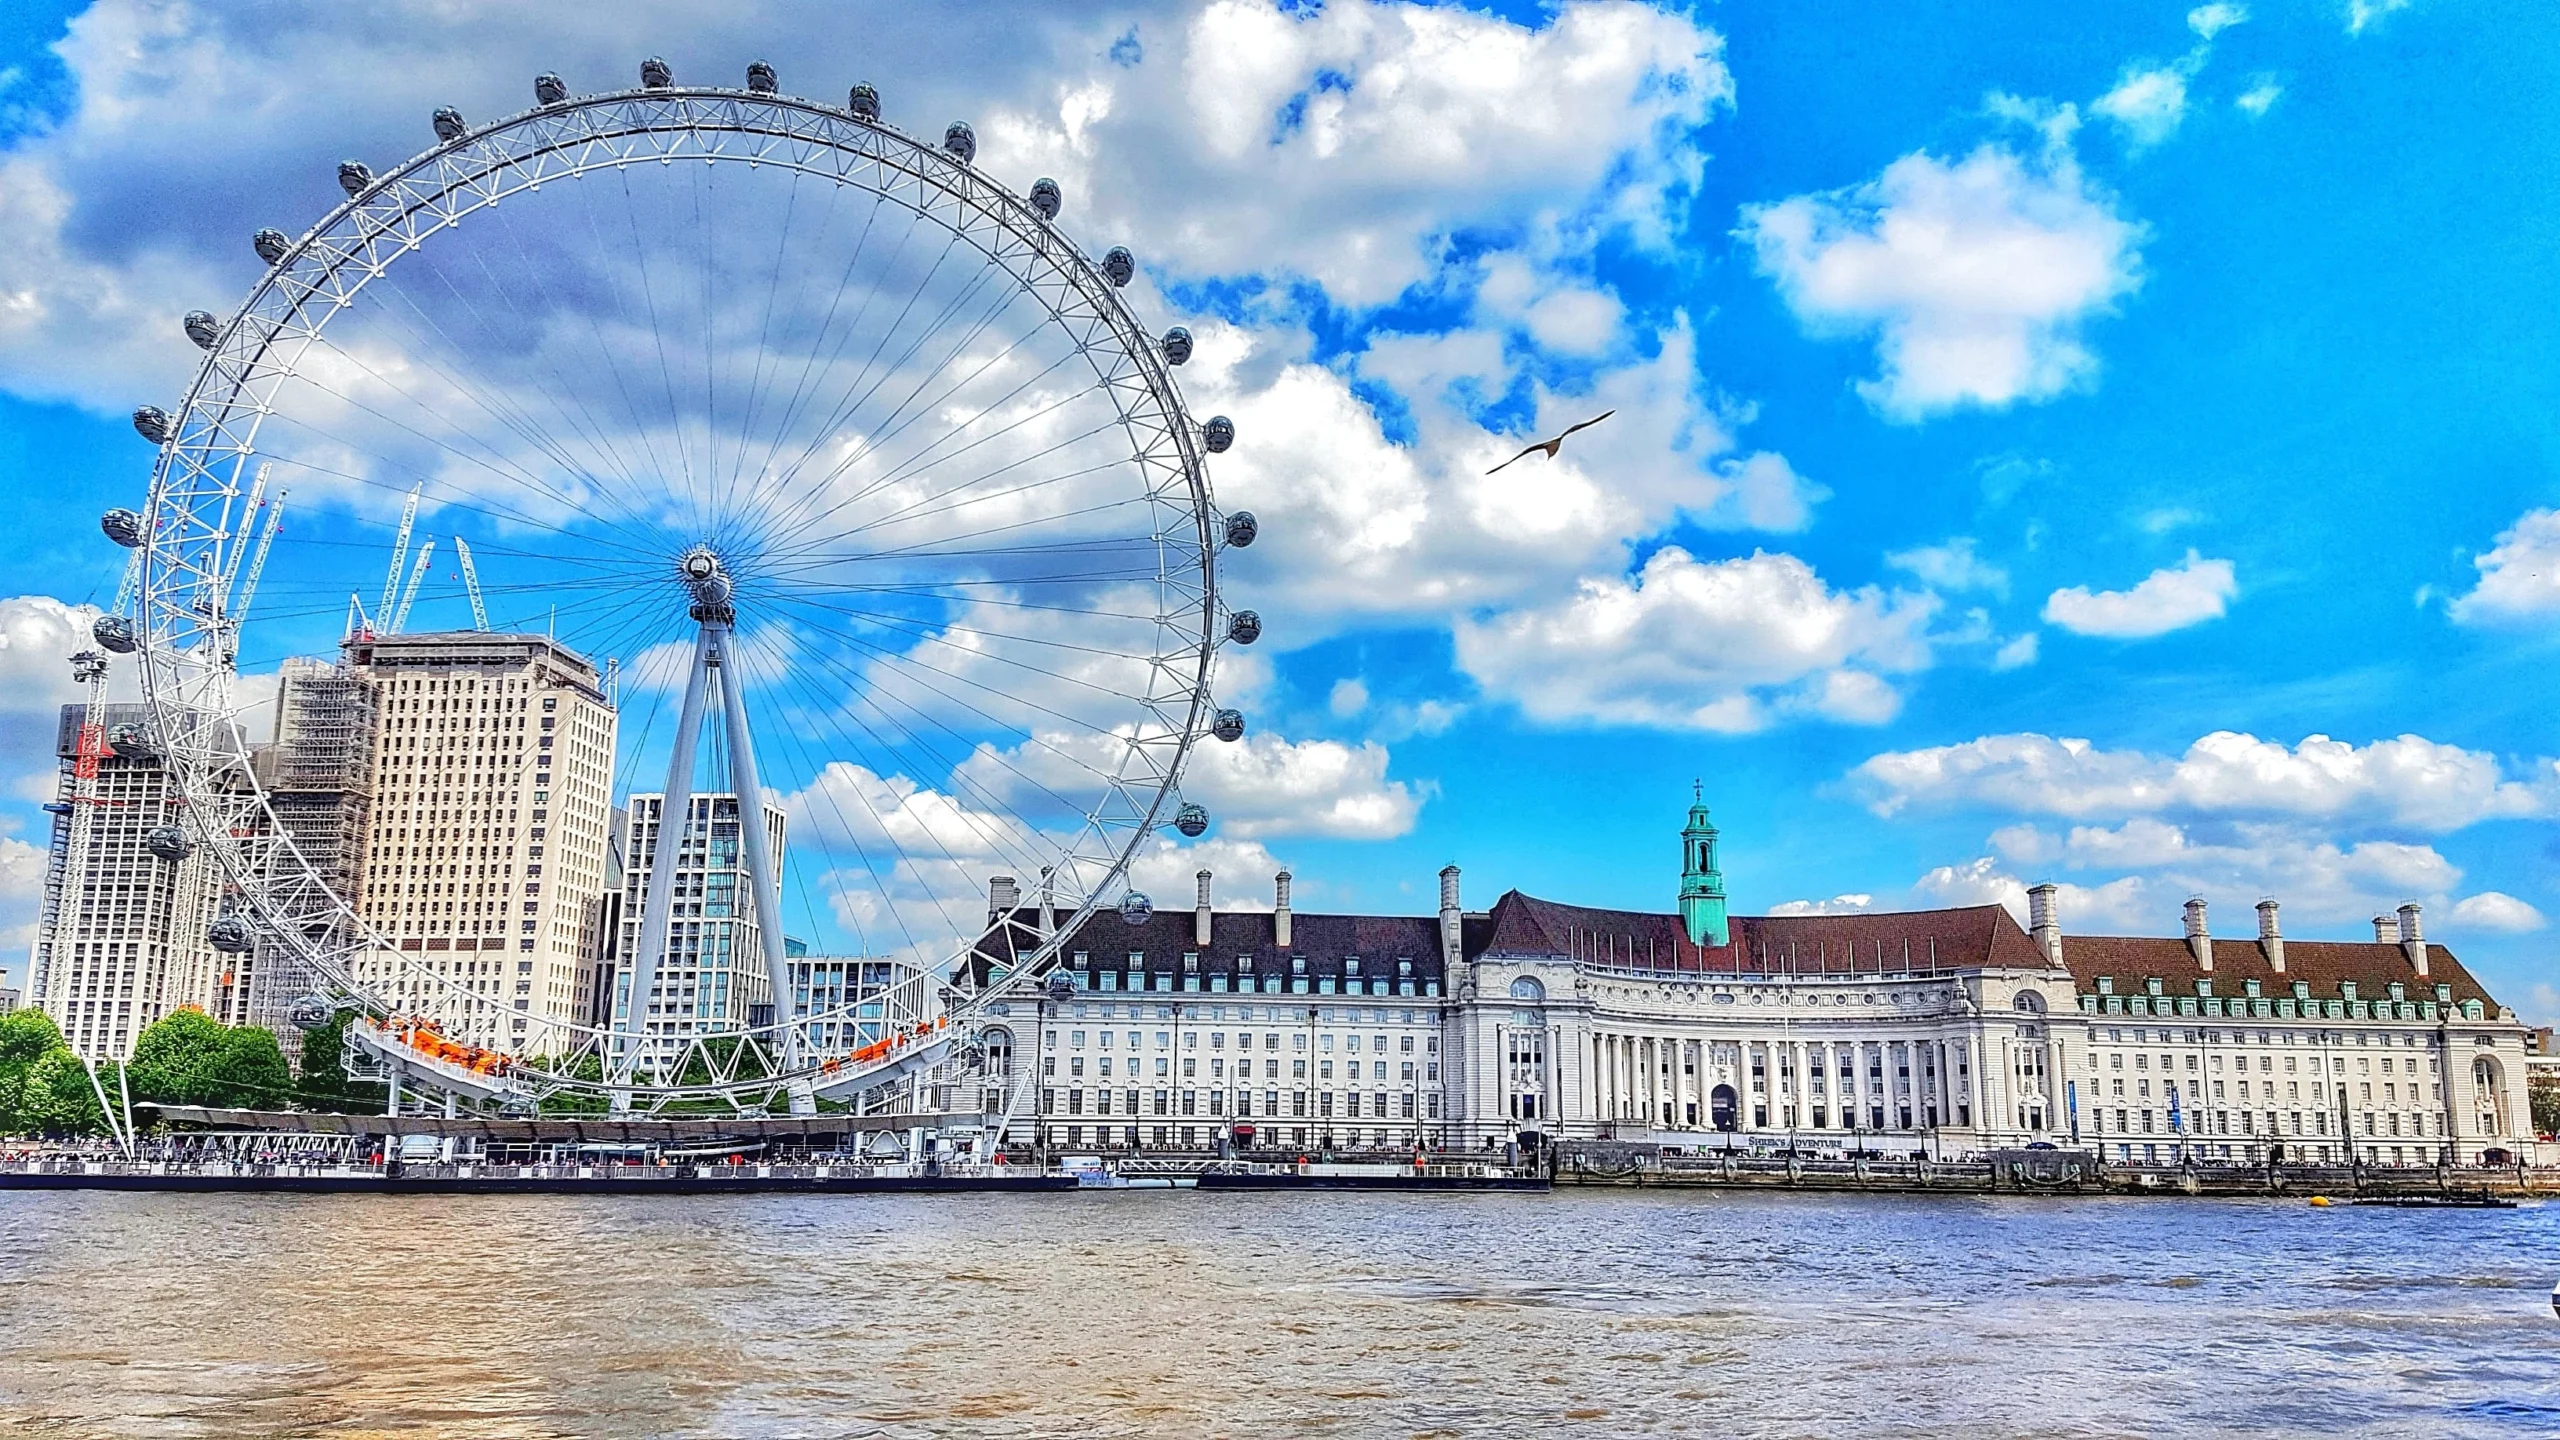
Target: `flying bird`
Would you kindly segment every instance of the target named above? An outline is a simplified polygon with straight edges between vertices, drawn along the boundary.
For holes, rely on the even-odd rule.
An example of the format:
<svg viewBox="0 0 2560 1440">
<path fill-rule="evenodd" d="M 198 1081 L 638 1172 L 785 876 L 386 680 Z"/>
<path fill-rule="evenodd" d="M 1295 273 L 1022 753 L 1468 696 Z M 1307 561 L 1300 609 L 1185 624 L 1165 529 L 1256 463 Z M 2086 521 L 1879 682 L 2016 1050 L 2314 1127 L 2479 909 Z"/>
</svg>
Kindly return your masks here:
<svg viewBox="0 0 2560 1440">
<path fill-rule="evenodd" d="M 1542 452 L 1551 460 L 1557 458 L 1563 441 L 1573 433 L 1598 424 L 1614 415 L 1614 409 L 1588 420 L 1572 425 L 1552 438 L 1530 444 L 1512 457 L 1486 472 L 1490 475 L 1535 452 Z"/>
</svg>

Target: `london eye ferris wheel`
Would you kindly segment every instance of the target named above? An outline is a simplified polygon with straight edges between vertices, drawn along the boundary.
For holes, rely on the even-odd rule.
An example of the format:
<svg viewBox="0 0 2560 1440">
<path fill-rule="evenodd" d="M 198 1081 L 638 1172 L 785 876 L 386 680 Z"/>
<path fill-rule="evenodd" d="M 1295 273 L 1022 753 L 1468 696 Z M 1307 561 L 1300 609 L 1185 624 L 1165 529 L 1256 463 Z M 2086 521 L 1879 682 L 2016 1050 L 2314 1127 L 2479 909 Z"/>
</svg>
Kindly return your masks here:
<svg viewBox="0 0 2560 1440">
<path fill-rule="evenodd" d="M 810 1108 L 970 1054 L 977 1017 L 1047 978 L 1058 947 L 1098 908 L 1130 903 L 1129 865 L 1160 825 L 1197 837 L 1212 820 L 1178 785 L 1193 743 L 1243 733 L 1211 693 L 1221 647 L 1254 641 L 1260 620 L 1221 601 L 1219 553 L 1253 541 L 1254 517 L 1215 507 L 1206 462 L 1236 439 L 1224 417 L 1195 422 L 1173 384 L 1192 337 L 1143 325 L 1123 295 L 1136 264 L 1124 247 L 1091 257 L 1061 227 L 1066 196 L 1047 178 L 1018 195 L 982 171 L 966 124 L 920 140 L 887 123 L 867 84 L 836 106 L 786 96 L 762 63 L 736 88 L 682 85 L 655 59 L 633 89 L 581 96 L 544 74 L 531 109 L 480 126 L 440 109 L 430 150 L 379 174 L 352 160 L 337 170 L 347 199 L 301 236 L 257 232 L 264 273 L 233 314 L 187 317 L 205 359 L 180 405 L 135 414 L 159 452 L 147 505 L 107 515 L 108 534 L 138 551 L 137 600 L 99 636 L 141 661 L 150 735 L 185 801 L 185 844 L 212 852 L 227 892 L 210 944 L 285 959 L 361 1015 L 355 1034 L 394 1073 L 478 1103 Z M 508 750 L 425 784 L 367 859 L 430 877 L 403 906 L 360 905 L 276 813 L 252 676 L 293 654 L 469 631 L 532 636 L 590 665 L 611 717 L 610 768 L 620 794 L 661 793 L 662 832 L 709 820 L 694 796 L 730 795 L 768 1009 L 660 1024 L 649 998 L 683 907 L 673 842 L 622 858 L 647 876 L 620 955 L 620 998 L 581 1015 L 533 1005 L 416 940 L 420 911 L 508 936 L 528 857 L 482 847 L 500 806 L 521 840 L 535 754 Z M 783 932 L 897 964 L 893 992 L 815 998 L 793 983 Z M 1041 891 L 997 966 L 963 966 L 989 927 L 988 884 L 1008 874 Z M 386 708 L 381 746 L 432 744 Z M 766 806 L 788 811 L 787 860 L 757 817 Z M 280 537 L 266 518 L 289 490 L 294 522 Z M 462 570 L 430 571 L 439 538 Z"/>
</svg>

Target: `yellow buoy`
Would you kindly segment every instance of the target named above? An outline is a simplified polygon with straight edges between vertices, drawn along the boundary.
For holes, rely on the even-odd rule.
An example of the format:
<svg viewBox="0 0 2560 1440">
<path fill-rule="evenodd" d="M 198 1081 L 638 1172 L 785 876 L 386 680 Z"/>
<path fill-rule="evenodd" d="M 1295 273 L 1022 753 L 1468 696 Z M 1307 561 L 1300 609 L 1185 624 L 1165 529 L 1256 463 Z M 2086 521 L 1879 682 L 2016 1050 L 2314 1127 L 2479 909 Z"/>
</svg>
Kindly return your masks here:
<svg viewBox="0 0 2560 1440">
<path fill-rule="evenodd" d="M 2327 1197 L 2315 1195 L 2309 1199 L 2309 1204 L 2315 1207 L 2327 1207 L 2332 1203 Z"/>
</svg>

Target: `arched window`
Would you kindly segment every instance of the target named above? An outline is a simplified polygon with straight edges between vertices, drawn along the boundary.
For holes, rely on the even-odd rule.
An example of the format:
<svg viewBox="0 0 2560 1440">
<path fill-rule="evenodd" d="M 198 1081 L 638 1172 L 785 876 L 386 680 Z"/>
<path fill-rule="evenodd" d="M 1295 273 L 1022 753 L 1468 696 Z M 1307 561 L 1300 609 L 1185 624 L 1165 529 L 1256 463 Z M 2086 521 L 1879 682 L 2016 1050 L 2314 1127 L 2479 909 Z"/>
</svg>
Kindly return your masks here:
<svg viewBox="0 0 2560 1440">
<path fill-rule="evenodd" d="M 2014 998 L 2014 1007 L 2017 1011 L 2030 1014 L 2041 1013 L 2045 1007 L 2042 997 L 2035 991 L 2021 991 Z"/>
<path fill-rule="evenodd" d="M 1534 1004 L 1544 1003 L 1545 995 L 1543 983 L 1534 977 L 1522 976 L 1512 982 L 1509 992 L 1512 999 Z"/>
</svg>

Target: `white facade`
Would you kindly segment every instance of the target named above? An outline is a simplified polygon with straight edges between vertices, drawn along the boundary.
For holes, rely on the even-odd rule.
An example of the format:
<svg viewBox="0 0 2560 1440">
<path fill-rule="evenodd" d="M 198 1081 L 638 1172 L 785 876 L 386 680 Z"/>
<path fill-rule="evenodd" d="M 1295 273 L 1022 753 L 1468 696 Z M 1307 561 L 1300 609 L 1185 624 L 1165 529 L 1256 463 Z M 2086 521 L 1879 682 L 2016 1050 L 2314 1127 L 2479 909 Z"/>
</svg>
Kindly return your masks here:
<svg viewBox="0 0 2560 1440">
<path fill-rule="evenodd" d="M 147 714 L 141 705 L 103 705 L 94 718 L 83 705 L 64 706 L 57 749 L 59 767 L 45 896 L 30 968 L 28 1000 L 53 1018 L 77 1053 L 91 1059 L 127 1059 L 141 1030 L 181 1007 L 212 1011 L 225 969 L 206 938 L 223 891 L 218 866 L 201 844 L 174 862 L 146 848 L 152 831 L 185 826 L 173 776 L 156 757 L 118 755 L 105 741 L 124 727 L 147 733 Z"/>
<path fill-rule="evenodd" d="M 456 632 L 362 639 L 350 648 L 356 667 L 373 682 L 380 713 L 359 913 L 403 953 L 359 962 L 357 981 L 395 1007 L 405 1004 L 402 960 L 427 967 L 486 1001 L 483 1019 L 453 1032 L 456 1040 L 506 1052 L 529 1040 L 528 1017 L 573 1024 L 588 1015 L 595 983 L 595 929 L 604 877 L 616 721 L 589 663 L 543 636 Z"/>
</svg>

